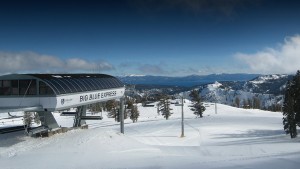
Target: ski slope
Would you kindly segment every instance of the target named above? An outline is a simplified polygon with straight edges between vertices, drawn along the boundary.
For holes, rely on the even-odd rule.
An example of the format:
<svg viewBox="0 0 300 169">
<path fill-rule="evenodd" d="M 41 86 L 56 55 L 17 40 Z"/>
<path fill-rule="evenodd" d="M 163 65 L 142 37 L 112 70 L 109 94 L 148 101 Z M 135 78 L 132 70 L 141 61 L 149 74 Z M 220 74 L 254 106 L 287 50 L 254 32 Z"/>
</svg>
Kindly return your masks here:
<svg viewBox="0 0 300 169">
<path fill-rule="evenodd" d="M 165 168 L 214 168 L 237 169 L 255 169 L 260 168 L 269 169 L 298 169 L 300 165 L 300 139 L 291 140 L 282 130 L 282 114 L 258 110 L 246 110 L 218 104 L 217 109 L 217 114 L 215 114 L 215 106 L 209 103 L 202 119 L 195 117 L 188 107 L 190 103 L 187 100 L 184 108 L 185 116 L 185 137 L 181 138 L 181 107 L 172 105 L 174 114 L 167 121 L 158 115 L 155 107 L 139 107 L 141 116 L 136 124 L 127 119 L 125 123 L 125 135 L 119 133 L 119 124 L 105 117 L 102 121 L 89 121 L 90 130 L 76 130 L 46 138 L 32 138 L 24 136 L 22 132 L 12 134 L 0 135 L 0 161 L 1 169 L 36 169 L 40 168 L 47 169 L 59 168 L 70 169 L 92 168 L 107 169 L 132 168 L 148 169 Z M 58 113 L 54 113 L 59 124 L 67 126 L 72 124 L 72 117 L 60 117 Z"/>
</svg>

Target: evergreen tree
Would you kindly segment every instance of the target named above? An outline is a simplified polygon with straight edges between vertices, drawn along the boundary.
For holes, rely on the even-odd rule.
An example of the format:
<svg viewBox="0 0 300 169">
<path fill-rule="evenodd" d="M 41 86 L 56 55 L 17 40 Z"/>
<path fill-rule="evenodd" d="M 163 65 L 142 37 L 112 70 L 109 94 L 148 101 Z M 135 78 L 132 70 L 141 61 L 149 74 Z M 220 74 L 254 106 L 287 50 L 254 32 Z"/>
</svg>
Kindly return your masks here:
<svg viewBox="0 0 300 169">
<path fill-rule="evenodd" d="M 249 97 L 247 101 L 248 102 L 249 108 L 253 108 L 253 103 L 251 99 Z"/>
<path fill-rule="evenodd" d="M 260 99 L 257 97 L 253 97 L 253 103 L 252 101 L 253 105 L 253 108 L 256 109 L 260 109 L 261 108 Z"/>
<path fill-rule="evenodd" d="M 198 118 L 198 115 L 201 119 L 203 116 L 203 112 L 204 112 L 206 108 L 204 107 L 199 94 L 199 90 L 192 90 L 189 96 L 191 97 L 192 104 L 192 108 L 191 109 Z"/>
<path fill-rule="evenodd" d="M 295 104 L 293 93 L 292 82 L 288 82 L 286 91 L 284 100 L 283 111 L 283 118 L 284 132 L 285 130 L 286 134 L 290 134 L 291 138 L 295 138 L 297 135 L 297 133 L 295 119 L 294 102 Z"/>
<path fill-rule="evenodd" d="M 133 122 L 133 123 L 137 122 L 138 116 L 139 118 L 139 113 L 138 109 L 136 105 L 134 105 L 131 109 L 130 114 L 130 118 Z"/>
<path fill-rule="evenodd" d="M 126 105 L 127 109 L 132 109 L 134 105 L 133 105 L 134 103 L 133 99 L 127 98 L 126 99 Z"/>
<path fill-rule="evenodd" d="M 159 112 L 161 112 L 161 113 L 166 119 L 167 120 L 168 120 L 172 113 L 171 112 L 172 109 L 170 107 L 170 100 L 169 102 L 170 97 L 166 95 L 161 95 L 160 98 L 161 98 L 159 104 L 158 103 L 159 107 Z"/>
<path fill-rule="evenodd" d="M 300 113 L 300 71 L 297 71 L 297 73 L 292 80 L 287 83 L 283 107 L 283 123 L 286 134 L 290 134 L 291 138 L 293 138 L 297 137 L 297 126 L 300 126 L 300 117 L 299 119 Z"/>
<path fill-rule="evenodd" d="M 124 119 L 125 119 L 129 118 L 127 117 L 130 116 L 131 111 L 133 107 L 134 102 L 135 102 L 133 98 L 127 97 L 126 96 L 125 102 L 126 100 L 125 104 Z"/>
<path fill-rule="evenodd" d="M 129 113 L 130 118 L 133 122 L 133 123 L 137 122 L 137 120 L 140 114 L 139 113 L 138 108 L 135 104 L 134 106 L 134 99 L 130 99 L 129 96 L 126 100 L 127 107 L 126 110 L 127 108 L 125 115 L 126 113 L 126 119 Z"/>
<path fill-rule="evenodd" d="M 294 87 L 295 93 L 293 94 L 295 94 L 294 98 L 295 100 L 295 104 L 294 109 L 296 113 L 295 114 L 295 122 L 300 128 L 300 71 L 298 70 L 296 74 L 296 75 L 293 80 L 294 80 L 295 85 Z"/>
<path fill-rule="evenodd" d="M 240 98 L 238 97 L 235 98 L 235 103 L 238 108 L 240 107 Z"/>
<path fill-rule="evenodd" d="M 117 107 L 118 107 L 117 104 L 118 106 L 118 102 L 114 100 L 110 100 L 106 102 L 106 109 L 108 112 L 108 117 L 110 118 L 114 118 L 115 120 L 115 121 L 119 122 L 119 111 Z"/>
<path fill-rule="evenodd" d="M 103 103 L 97 102 L 99 103 L 96 103 L 89 105 L 89 108 L 92 114 L 99 113 L 97 112 L 102 112 L 103 110 Z"/>
<path fill-rule="evenodd" d="M 244 99 L 243 100 L 243 108 L 245 109 L 249 109 L 249 105 L 248 100 Z"/>
</svg>

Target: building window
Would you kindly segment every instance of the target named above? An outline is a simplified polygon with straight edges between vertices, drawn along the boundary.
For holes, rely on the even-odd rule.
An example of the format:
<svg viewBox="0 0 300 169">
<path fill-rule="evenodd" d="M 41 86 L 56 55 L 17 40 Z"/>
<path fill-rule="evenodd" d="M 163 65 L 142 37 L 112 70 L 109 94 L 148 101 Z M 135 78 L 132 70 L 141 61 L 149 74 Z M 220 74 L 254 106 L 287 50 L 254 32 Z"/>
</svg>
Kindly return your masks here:
<svg viewBox="0 0 300 169">
<path fill-rule="evenodd" d="M 14 95 L 19 95 L 19 81 L 17 80 L 12 80 L 11 83 L 11 94 Z"/>
<path fill-rule="evenodd" d="M 3 86 L 3 80 L 0 80 L 0 95 L 4 95 L 3 89 L 4 91 Z"/>
<path fill-rule="evenodd" d="M 19 83 L 19 94 L 22 95 L 36 95 L 37 93 L 37 91 L 36 80 L 32 80 L 34 79 L 30 80 L 20 80 Z"/>
<path fill-rule="evenodd" d="M 45 83 L 41 81 L 39 81 L 39 94 L 42 95 L 54 95 L 54 93 L 52 89 Z"/>
<path fill-rule="evenodd" d="M 9 80 L 3 80 L 1 81 L 0 90 L 0 95 L 10 95 L 11 91 L 11 81 Z"/>
</svg>

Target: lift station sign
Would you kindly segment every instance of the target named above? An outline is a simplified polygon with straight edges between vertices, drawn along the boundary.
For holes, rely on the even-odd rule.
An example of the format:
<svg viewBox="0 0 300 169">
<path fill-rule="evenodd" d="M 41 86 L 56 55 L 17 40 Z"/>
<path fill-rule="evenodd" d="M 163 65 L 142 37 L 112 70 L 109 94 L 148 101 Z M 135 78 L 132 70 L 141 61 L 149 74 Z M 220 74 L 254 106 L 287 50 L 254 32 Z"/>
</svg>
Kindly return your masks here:
<svg viewBox="0 0 300 169">
<path fill-rule="evenodd" d="M 115 97 L 117 95 L 117 91 L 113 90 L 114 91 L 109 91 L 103 92 L 93 93 L 84 95 L 80 95 L 80 102 L 92 101 L 97 100 L 104 99 L 112 97 Z"/>
<path fill-rule="evenodd" d="M 97 91 L 68 95 L 61 96 L 56 98 L 56 106 L 52 105 L 48 105 L 47 107 L 50 108 L 61 109 L 65 108 L 74 107 L 81 105 L 85 105 L 90 104 L 97 102 L 108 101 L 106 100 L 117 99 L 123 97 L 125 92 L 125 88 L 115 88 L 117 89 Z M 45 101 L 45 103 L 49 104 L 50 103 L 49 101 Z"/>
</svg>

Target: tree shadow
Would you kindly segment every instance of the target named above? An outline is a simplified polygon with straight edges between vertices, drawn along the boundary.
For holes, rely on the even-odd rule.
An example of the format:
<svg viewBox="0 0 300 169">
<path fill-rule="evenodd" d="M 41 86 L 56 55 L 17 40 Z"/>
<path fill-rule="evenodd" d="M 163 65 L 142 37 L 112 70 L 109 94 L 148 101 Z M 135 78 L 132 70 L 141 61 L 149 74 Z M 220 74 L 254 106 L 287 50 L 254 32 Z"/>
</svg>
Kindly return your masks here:
<svg viewBox="0 0 300 169">
<path fill-rule="evenodd" d="M 20 131 L 16 132 L 3 134 L 0 134 L 0 147 L 9 147 L 19 143 L 25 141 L 27 136 L 25 135 L 24 131 Z"/>
<path fill-rule="evenodd" d="M 212 139 L 228 139 L 235 138 L 235 140 L 233 141 L 225 141 L 218 144 L 219 145 L 245 145 L 262 144 L 281 143 L 290 143 L 297 142 L 298 144 L 299 140 L 298 139 L 292 140 L 287 136 L 283 130 L 249 130 L 249 131 L 242 133 L 238 133 L 215 135 L 217 136 Z"/>
</svg>

